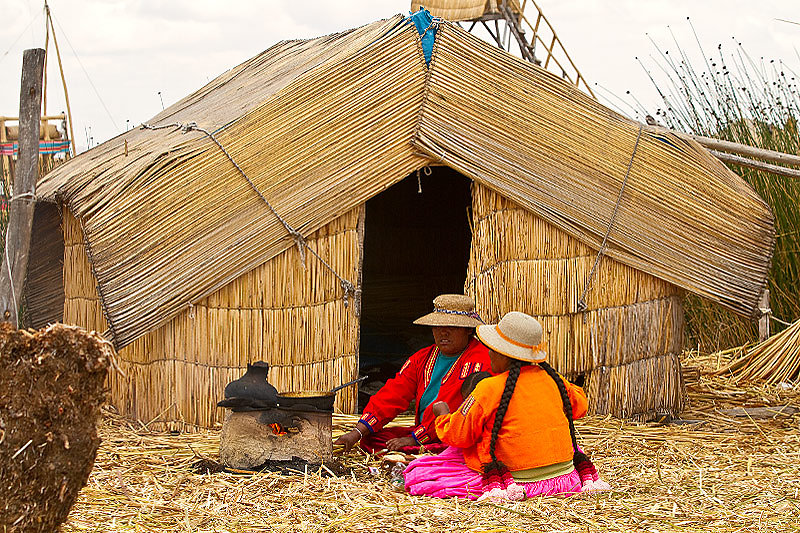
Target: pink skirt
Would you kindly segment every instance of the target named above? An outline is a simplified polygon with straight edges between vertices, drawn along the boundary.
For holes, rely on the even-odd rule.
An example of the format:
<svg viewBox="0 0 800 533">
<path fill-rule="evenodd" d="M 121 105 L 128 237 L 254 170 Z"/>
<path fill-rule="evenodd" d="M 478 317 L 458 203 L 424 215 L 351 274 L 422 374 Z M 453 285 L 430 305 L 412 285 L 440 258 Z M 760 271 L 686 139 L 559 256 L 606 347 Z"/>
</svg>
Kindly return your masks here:
<svg viewBox="0 0 800 533">
<path fill-rule="evenodd" d="M 414 495 L 423 495 L 441 498 L 457 497 L 475 500 L 483 494 L 483 475 L 472 470 L 467 466 L 461 449 L 451 446 L 438 455 L 420 457 L 411 462 L 404 472 L 405 486 L 407 493 Z M 581 492 L 581 481 L 577 471 L 573 471 L 567 474 L 544 480 L 527 483 L 517 483 L 524 488 L 526 497 L 559 495 L 566 496 Z"/>
</svg>

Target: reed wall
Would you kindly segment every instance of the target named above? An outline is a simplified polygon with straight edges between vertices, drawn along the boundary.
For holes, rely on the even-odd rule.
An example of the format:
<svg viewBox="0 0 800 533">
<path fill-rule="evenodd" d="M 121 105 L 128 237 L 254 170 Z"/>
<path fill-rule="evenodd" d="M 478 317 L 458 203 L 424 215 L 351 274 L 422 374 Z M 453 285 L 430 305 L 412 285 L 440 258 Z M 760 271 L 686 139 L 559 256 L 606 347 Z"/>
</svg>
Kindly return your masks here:
<svg viewBox="0 0 800 533">
<path fill-rule="evenodd" d="M 52 323 L 63 321 L 64 293 L 62 267 L 64 256 L 63 238 L 60 226 L 61 218 L 57 205 L 47 202 L 38 202 L 35 207 L 31 238 L 31 249 L 34 253 L 30 254 L 27 270 L 24 295 L 25 324 L 37 330 Z"/>
<path fill-rule="evenodd" d="M 327 390 L 358 376 L 358 302 L 345 308 L 338 279 L 309 253 L 303 266 L 296 246 L 292 247 L 180 313 L 170 321 L 120 350 L 119 361 L 125 377 L 113 373 L 110 380 L 112 402 L 124 415 L 143 422 L 154 428 L 185 431 L 198 427 L 212 427 L 221 422 L 225 410 L 216 407 L 216 402 L 222 399 L 225 385 L 243 374 L 247 364 L 259 360 L 270 362 L 269 380 L 280 391 L 305 390 Z M 64 314 L 66 322 L 101 331 L 107 328 L 100 304 L 78 221 L 65 208 L 64 227 L 65 246 L 64 279 L 66 294 Z M 346 279 L 358 279 L 360 264 L 359 207 L 323 227 L 308 238 L 307 243 Z M 336 409 L 345 412 L 355 412 L 357 399 L 355 386 L 337 393 Z"/>
<path fill-rule="evenodd" d="M 474 299 L 487 322 L 495 322 L 507 312 L 517 310 L 536 316 L 543 326 L 551 365 L 572 380 L 584 375 L 592 412 L 628 416 L 660 412 L 677 412 L 682 404 L 682 387 L 677 356 L 682 350 L 684 327 L 681 290 L 669 283 L 605 257 L 601 259 L 586 297 L 587 310 L 579 313 L 578 304 L 597 252 L 491 189 L 476 183 L 473 187 L 474 231 L 465 289 Z"/>
</svg>

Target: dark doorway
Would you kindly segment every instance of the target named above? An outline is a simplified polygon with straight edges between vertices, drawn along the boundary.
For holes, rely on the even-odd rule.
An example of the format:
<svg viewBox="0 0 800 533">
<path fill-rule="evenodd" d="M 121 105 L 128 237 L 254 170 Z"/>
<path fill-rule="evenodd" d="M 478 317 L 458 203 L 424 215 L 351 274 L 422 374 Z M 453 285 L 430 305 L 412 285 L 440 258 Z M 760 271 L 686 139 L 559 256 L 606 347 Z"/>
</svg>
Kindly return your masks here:
<svg viewBox="0 0 800 533">
<path fill-rule="evenodd" d="M 361 388 L 366 393 L 373 392 L 387 379 L 393 376 L 410 355 L 433 342 L 430 327 L 412 325 L 413 320 L 431 311 L 433 297 L 445 293 L 463 293 L 471 241 L 471 180 L 448 167 L 432 167 L 430 176 L 420 171 L 420 181 L 415 172 L 366 203 L 364 255 L 363 261 L 360 365 L 362 372 L 371 376 Z"/>
</svg>

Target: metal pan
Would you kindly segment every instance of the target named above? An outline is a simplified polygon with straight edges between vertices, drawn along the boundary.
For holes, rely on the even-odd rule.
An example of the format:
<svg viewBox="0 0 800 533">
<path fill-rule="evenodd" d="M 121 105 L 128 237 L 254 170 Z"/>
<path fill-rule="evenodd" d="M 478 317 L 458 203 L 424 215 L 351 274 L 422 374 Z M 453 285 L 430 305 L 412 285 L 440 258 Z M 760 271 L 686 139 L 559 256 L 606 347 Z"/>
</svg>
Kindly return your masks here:
<svg viewBox="0 0 800 533">
<path fill-rule="evenodd" d="M 335 400 L 336 392 L 341 389 L 364 380 L 368 376 L 364 376 L 336 387 L 330 391 L 311 391 L 289 392 L 278 394 L 278 405 L 283 408 L 308 409 L 323 411 L 333 411 L 333 405 Z"/>
</svg>

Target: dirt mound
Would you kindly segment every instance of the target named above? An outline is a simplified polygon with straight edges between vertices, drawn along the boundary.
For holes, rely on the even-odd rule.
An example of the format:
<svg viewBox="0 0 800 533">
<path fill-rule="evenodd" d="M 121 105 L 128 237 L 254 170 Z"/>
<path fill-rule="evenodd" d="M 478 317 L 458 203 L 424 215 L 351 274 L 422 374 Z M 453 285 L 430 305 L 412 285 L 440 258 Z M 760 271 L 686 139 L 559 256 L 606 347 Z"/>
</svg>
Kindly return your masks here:
<svg viewBox="0 0 800 533">
<path fill-rule="evenodd" d="M 53 532 L 65 520 L 81 488 L 85 485 L 93 465 L 100 442 L 96 428 L 101 406 L 106 398 L 104 383 L 108 368 L 113 364 L 113 351 L 108 343 L 95 334 L 73 327 L 57 324 L 35 333 L 15 329 L 4 322 L 0 327 L 0 490 L 4 500 L 0 508 L 0 531 Z"/>
</svg>

